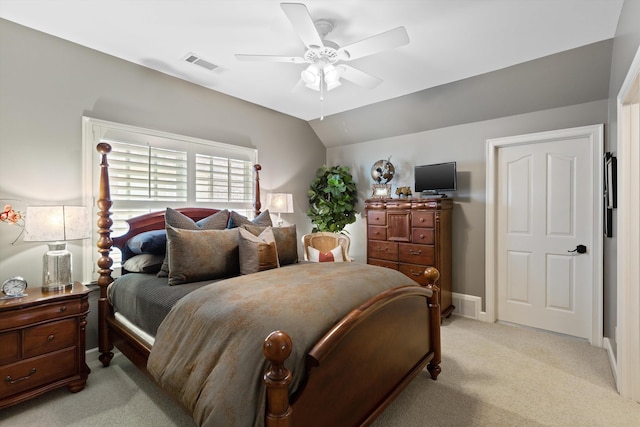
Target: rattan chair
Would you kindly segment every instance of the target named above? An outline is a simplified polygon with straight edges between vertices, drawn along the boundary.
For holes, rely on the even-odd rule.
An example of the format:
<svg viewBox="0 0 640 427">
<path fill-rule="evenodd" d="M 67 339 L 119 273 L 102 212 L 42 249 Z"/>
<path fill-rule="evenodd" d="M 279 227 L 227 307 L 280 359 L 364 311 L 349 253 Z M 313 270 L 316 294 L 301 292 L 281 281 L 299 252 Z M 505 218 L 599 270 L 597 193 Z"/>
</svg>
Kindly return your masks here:
<svg viewBox="0 0 640 427">
<path fill-rule="evenodd" d="M 317 232 L 304 235 L 301 237 L 304 251 L 304 259 L 309 261 L 308 247 L 312 247 L 323 253 L 329 252 L 335 248 L 341 246 L 344 261 L 349 262 L 354 261 L 349 255 L 350 240 L 348 236 L 339 233 L 325 232 Z"/>
</svg>

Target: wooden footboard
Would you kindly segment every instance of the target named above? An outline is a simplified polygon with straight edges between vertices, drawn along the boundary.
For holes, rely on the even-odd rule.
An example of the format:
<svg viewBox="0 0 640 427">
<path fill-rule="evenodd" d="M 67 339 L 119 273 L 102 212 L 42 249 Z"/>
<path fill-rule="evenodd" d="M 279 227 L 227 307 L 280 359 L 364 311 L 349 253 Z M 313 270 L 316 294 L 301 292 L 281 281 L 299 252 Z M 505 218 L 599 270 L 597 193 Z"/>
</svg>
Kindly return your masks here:
<svg viewBox="0 0 640 427">
<path fill-rule="evenodd" d="M 433 380 L 440 374 L 440 309 L 438 305 L 438 289 L 435 283 L 440 273 L 433 267 L 425 271 L 429 284 L 425 287 L 406 287 L 393 289 L 377 296 L 353 311 L 324 336 L 307 356 L 306 382 L 289 403 L 287 388 L 292 376 L 283 365 L 291 350 L 292 342 L 288 335 L 281 331 L 274 332 L 265 340 L 264 352 L 271 365 L 264 377 L 268 396 L 266 420 L 267 427 L 349 425 L 369 425 L 426 365 Z"/>
</svg>

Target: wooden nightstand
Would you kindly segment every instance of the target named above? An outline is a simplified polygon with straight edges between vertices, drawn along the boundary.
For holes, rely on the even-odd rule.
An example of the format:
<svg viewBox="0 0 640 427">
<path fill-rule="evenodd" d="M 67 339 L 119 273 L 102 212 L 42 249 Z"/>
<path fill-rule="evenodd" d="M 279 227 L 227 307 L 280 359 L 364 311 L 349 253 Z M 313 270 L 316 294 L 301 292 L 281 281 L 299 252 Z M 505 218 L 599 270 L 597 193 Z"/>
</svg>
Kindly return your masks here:
<svg viewBox="0 0 640 427">
<path fill-rule="evenodd" d="M 42 292 L 40 288 L 28 288 L 26 297 L 0 300 L 0 409 L 29 399 L 56 388 L 65 386 L 72 392 L 77 392 L 83 389 L 90 371 L 85 361 L 85 340 L 86 318 L 89 311 L 88 297 L 90 290 L 77 281 L 72 288 L 57 292 Z"/>
</svg>

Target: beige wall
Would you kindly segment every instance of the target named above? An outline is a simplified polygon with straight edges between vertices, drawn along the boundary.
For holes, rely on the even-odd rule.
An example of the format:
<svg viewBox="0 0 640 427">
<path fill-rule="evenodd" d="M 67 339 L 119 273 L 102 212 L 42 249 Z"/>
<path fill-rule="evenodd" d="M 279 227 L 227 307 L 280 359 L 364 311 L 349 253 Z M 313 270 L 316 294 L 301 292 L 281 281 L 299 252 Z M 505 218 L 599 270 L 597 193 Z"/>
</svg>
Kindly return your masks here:
<svg viewBox="0 0 640 427">
<path fill-rule="evenodd" d="M 370 176 L 371 165 L 377 160 L 390 158 L 396 169 L 396 174 L 391 183 L 394 191 L 397 186 L 413 186 L 413 165 L 451 161 L 457 161 L 458 191 L 450 194 L 454 199 L 453 224 L 453 291 L 464 294 L 485 297 L 485 283 L 485 143 L 487 139 L 595 124 L 605 123 L 607 119 L 607 99 L 588 103 L 455 126 L 339 147 L 328 147 L 327 152 L 327 164 L 338 164 L 350 167 L 357 181 L 360 198 L 358 208 L 362 210 L 364 199 L 369 197 L 372 180 Z M 358 261 L 366 261 L 366 221 L 361 214 L 356 223 L 346 227 L 352 239 L 351 255 Z"/>
<path fill-rule="evenodd" d="M 298 233 L 309 232 L 311 225 L 305 213 L 307 207 L 306 192 L 316 169 L 324 163 L 326 150 L 306 122 L 183 81 L 151 70 L 0 19 L 0 200 L 18 199 L 24 204 L 82 203 L 82 172 L 81 117 L 85 115 L 100 119 L 255 148 L 259 150 L 263 206 L 268 191 L 293 192 L 296 213 L 284 219 L 299 224 Z M 41 281 L 41 258 L 46 248 L 46 244 L 18 242 L 10 245 L 20 230 L 0 222 L 0 281 L 14 275 L 23 275 L 33 287 Z M 81 247 L 77 242 L 69 245 L 74 255 L 74 279 L 82 279 Z"/>
</svg>

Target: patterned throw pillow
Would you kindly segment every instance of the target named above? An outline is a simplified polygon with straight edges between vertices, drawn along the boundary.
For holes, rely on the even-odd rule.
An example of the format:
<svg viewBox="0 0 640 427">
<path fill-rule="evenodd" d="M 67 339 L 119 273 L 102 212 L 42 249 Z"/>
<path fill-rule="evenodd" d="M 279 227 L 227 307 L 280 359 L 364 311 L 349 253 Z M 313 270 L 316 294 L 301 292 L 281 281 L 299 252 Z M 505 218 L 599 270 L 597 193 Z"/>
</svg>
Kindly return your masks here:
<svg viewBox="0 0 640 427">
<path fill-rule="evenodd" d="M 344 260 L 341 246 L 337 246 L 330 251 L 325 253 L 321 252 L 317 249 L 312 247 L 307 247 L 309 261 L 314 262 L 343 262 Z"/>
<path fill-rule="evenodd" d="M 167 207 L 165 214 L 165 222 L 167 227 L 170 226 L 177 229 L 198 230 L 222 230 L 226 228 L 229 217 L 229 211 L 225 209 L 211 215 L 196 222 L 187 216 L 174 209 Z M 157 277 L 168 277 L 169 273 L 169 251 L 167 250 L 164 261 L 160 270 L 157 274 Z"/>
<path fill-rule="evenodd" d="M 279 264 L 283 266 L 296 263 L 298 262 L 298 243 L 296 227 L 294 224 L 289 226 L 281 227 L 273 227 L 272 230 L 274 235 L 277 248 Z M 247 230 L 257 236 L 267 228 L 252 224 L 243 224 L 241 227 Z"/>
<path fill-rule="evenodd" d="M 239 234 L 238 229 L 210 230 L 190 230 L 177 228 L 167 225 L 168 254 L 170 254 L 168 261 L 169 267 L 168 285 L 175 285 L 204 280 L 230 277 L 239 275 L 239 257 L 238 246 Z"/>
<path fill-rule="evenodd" d="M 237 228 L 239 231 L 239 244 L 240 274 L 250 274 L 278 267 L 278 254 L 276 241 L 271 227 L 267 227 L 259 236 L 255 236 L 250 232 L 242 228 Z"/>
</svg>

